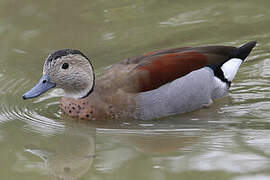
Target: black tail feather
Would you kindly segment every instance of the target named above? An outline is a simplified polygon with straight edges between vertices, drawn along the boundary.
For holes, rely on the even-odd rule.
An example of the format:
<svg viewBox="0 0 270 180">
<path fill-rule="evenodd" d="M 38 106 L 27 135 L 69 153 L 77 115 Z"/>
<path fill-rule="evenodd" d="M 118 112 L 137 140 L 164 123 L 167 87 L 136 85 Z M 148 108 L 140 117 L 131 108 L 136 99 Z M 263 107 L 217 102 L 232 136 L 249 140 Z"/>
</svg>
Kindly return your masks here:
<svg viewBox="0 0 270 180">
<path fill-rule="evenodd" d="M 233 57 L 231 58 L 238 58 L 242 60 L 246 60 L 245 59 L 250 53 L 253 48 L 253 46 L 254 48 L 257 42 L 256 41 L 252 41 L 250 42 L 249 42 L 238 48 L 236 50 L 233 54 Z"/>
</svg>

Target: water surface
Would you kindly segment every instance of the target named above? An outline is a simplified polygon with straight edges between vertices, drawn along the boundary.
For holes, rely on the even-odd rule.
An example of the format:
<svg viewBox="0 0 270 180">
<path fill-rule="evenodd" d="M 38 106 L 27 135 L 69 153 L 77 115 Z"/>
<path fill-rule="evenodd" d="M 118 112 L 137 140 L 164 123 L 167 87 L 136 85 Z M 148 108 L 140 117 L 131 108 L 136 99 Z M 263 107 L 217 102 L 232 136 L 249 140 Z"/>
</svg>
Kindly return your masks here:
<svg viewBox="0 0 270 180">
<path fill-rule="evenodd" d="M 0 154 L 0 179 L 18 179 L 22 180 L 37 179 L 43 180 L 54 179 L 75 179 L 86 180 L 114 179 L 118 180 L 147 179 L 163 180 L 184 179 L 255 180 L 270 179 L 270 130 L 270 87 L 270 31 L 270 1 L 216 1 L 212 0 L 196 1 L 129 0 L 75 1 L 39 1 L 27 0 L 15 1 L 1 0 L 0 5 Z M 247 62 L 242 65 L 232 85 L 229 96 L 219 100 L 209 107 L 185 114 L 151 121 L 143 121 L 133 120 L 86 122 L 67 117 L 59 109 L 58 90 L 51 91 L 36 99 L 23 101 L 21 97 L 23 93 L 33 87 L 41 76 L 43 62 L 50 52 L 58 49 L 67 48 L 79 49 L 92 60 L 97 74 L 101 74 L 109 65 L 129 57 L 153 50 L 172 47 L 208 45 L 228 45 L 239 46 L 251 40 L 257 40 L 258 44 L 249 57 Z"/>
</svg>

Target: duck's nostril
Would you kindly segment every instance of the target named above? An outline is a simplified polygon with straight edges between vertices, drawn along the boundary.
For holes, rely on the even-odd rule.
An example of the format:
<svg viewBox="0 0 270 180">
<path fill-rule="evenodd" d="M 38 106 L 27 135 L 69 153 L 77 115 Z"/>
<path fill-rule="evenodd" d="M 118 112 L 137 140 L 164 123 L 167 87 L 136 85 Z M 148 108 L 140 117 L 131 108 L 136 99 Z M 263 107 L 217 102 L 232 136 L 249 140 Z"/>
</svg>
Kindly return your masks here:
<svg viewBox="0 0 270 180">
<path fill-rule="evenodd" d="M 47 81 L 48 80 L 43 80 L 42 83 L 46 83 Z"/>
</svg>

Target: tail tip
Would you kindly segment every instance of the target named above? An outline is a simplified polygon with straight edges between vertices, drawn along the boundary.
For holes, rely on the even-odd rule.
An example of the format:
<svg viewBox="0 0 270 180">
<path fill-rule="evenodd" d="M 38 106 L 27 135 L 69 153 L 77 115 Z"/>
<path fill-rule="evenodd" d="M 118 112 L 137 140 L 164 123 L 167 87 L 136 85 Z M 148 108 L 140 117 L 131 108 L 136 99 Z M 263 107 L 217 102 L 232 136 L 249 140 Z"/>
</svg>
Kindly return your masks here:
<svg viewBox="0 0 270 180">
<path fill-rule="evenodd" d="M 246 58 L 250 53 L 252 49 L 256 46 L 257 42 L 258 41 L 251 41 L 247 43 L 236 49 L 235 54 L 234 52 L 234 57 L 237 58 L 242 59 L 240 60 L 245 60 Z"/>
</svg>

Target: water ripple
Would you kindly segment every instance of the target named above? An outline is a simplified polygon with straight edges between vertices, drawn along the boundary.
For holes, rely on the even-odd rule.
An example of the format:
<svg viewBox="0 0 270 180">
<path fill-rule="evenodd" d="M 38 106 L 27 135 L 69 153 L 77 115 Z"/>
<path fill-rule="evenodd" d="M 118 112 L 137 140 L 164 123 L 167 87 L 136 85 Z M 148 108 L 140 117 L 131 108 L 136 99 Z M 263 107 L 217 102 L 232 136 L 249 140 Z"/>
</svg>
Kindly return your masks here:
<svg viewBox="0 0 270 180">
<path fill-rule="evenodd" d="M 58 106 L 58 100 L 54 99 L 55 95 L 56 96 L 54 92 L 51 92 L 35 101 L 23 101 L 21 97 L 24 91 L 26 86 L 29 90 L 31 85 L 30 80 L 26 80 L 22 78 L 19 79 L 3 76 L 0 78 L 0 82 L 2 85 L 0 89 L 0 93 L 6 95 L 0 97 L 0 107 L 1 105 L 0 114 L 0 126 L 6 123 L 15 120 L 19 120 L 25 123 L 23 127 L 24 131 L 29 131 L 39 133 L 46 136 L 52 135 L 64 131 L 65 127 L 62 122 L 56 121 L 60 116 L 59 111 L 55 111 L 55 106 Z M 36 105 L 31 105 L 34 103 Z"/>
</svg>

